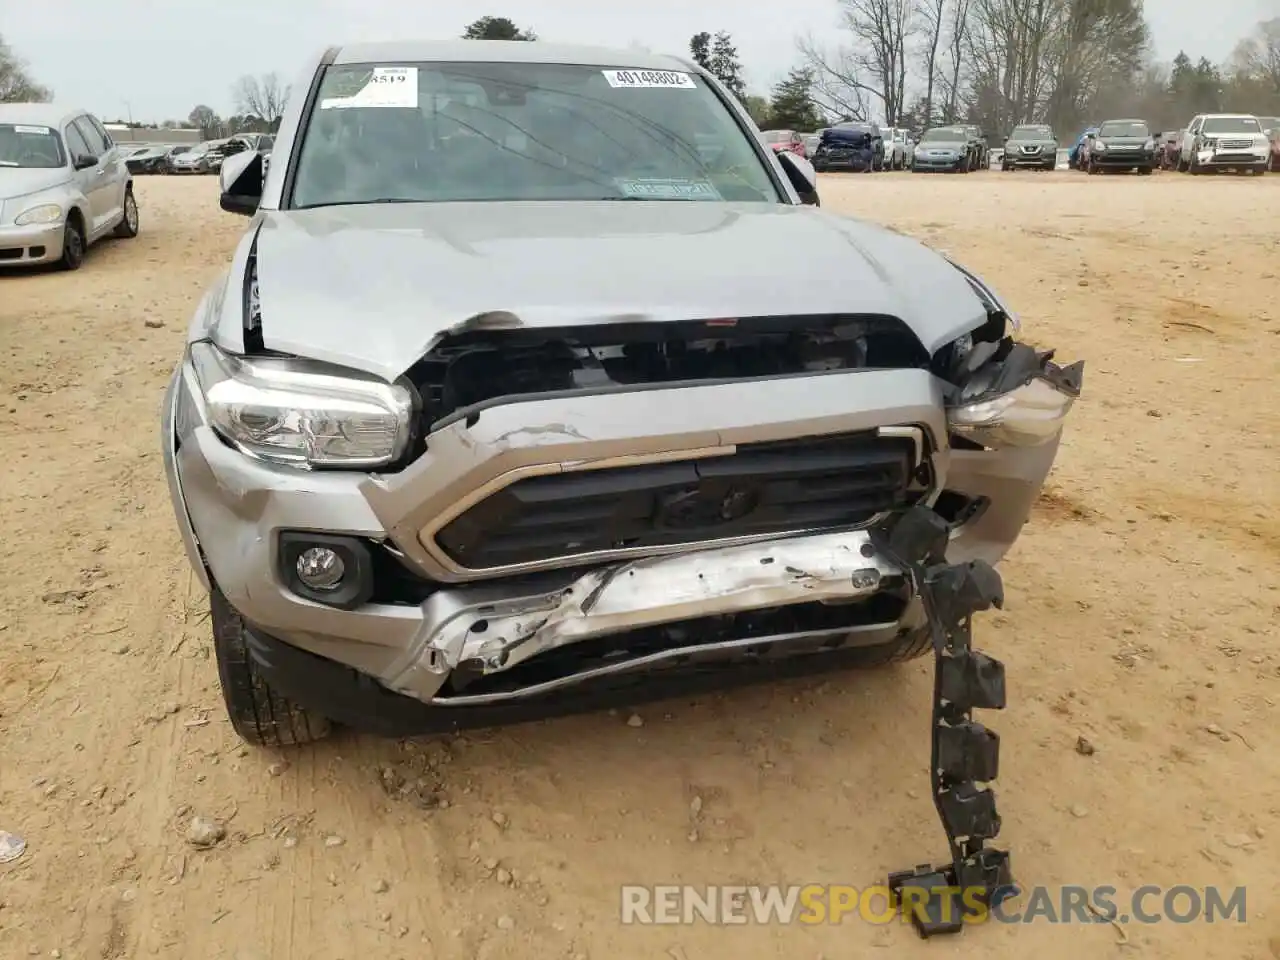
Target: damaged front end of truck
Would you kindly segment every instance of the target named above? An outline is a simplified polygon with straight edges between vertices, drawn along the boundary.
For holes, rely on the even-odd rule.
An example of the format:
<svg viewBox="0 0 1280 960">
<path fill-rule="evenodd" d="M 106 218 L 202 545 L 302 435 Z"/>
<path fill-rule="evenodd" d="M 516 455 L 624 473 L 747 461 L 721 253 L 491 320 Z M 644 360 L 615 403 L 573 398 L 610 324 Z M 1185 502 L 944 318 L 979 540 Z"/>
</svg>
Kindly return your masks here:
<svg viewBox="0 0 1280 960">
<path fill-rule="evenodd" d="M 936 320 L 929 336 L 891 310 L 904 283 L 868 268 L 867 310 L 731 311 L 720 317 L 680 304 L 689 319 L 576 310 L 473 310 L 408 351 L 383 327 L 308 322 L 323 304 L 284 290 L 280 260 L 260 292 L 258 235 L 243 240 L 227 279 L 202 302 L 166 402 L 165 464 L 178 522 L 193 565 L 214 598 L 215 633 L 239 653 L 222 682 L 238 732 L 259 742 L 304 743 L 295 719 L 307 712 L 364 730 L 399 735 L 493 723 L 791 673 L 935 656 L 931 783 L 952 856 L 946 864 L 893 874 L 889 885 L 923 936 L 958 930 L 964 908 L 998 900 L 1011 882 L 1007 854 L 987 846 L 1001 825 L 989 784 L 998 774 L 998 736 L 973 720 L 973 710 L 1004 707 L 1003 666 L 972 648 L 971 617 L 1003 600 L 996 564 L 1017 538 L 1053 462 L 1066 416 L 1081 389 L 1082 363 L 1065 367 L 1015 338 L 1018 322 L 976 276 L 885 235 L 886 263 L 929 267 L 931 304 L 962 304 L 963 318 Z M 238 721 L 230 676 L 240 668 L 288 709 L 263 736 L 260 711 Z"/>
</svg>

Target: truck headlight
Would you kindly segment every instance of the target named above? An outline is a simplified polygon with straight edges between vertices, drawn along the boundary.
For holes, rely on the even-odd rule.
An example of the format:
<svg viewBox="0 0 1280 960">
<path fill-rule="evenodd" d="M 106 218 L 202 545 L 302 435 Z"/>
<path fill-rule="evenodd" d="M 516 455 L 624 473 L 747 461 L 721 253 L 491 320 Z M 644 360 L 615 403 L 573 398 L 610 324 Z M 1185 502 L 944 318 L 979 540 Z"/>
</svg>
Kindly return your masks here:
<svg viewBox="0 0 1280 960">
<path fill-rule="evenodd" d="M 309 361 L 266 357 L 243 358 L 229 355 L 207 341 L 191 345 L 188 357 L 201 391 L 208 423 L 225 439 L 248 456 L 297 467 L 368 468 L 389 465 L 403 454 L 409 441 L 417 401 L 412 389 L 402 384 L 391 384 L 363 374 Z"/>
<path fill-rule="evenodd" d="M 63 210 L 58 204 L 42 204 L 31 208 L 18 215 L 13 222 L 18 226 L 27 226 L 41 224 L 52 224 L 60 222 L 63 217 Z"/>
<path fill-rule="evenodd" d="M 1105 143 L 1101 141 L 1095 141 L 1091 149 L 1098 152 L 1105 152 L 1107 148 Z"/>
<path fill-rule="evenodd" d="M 1083 375 L 1083 360 L 1064 368 L 1052 362 L 1052 352 L 1041 354 L 1025 344 L 1013 344 L 1002 358 L 989 361 L 969 378 L 956 401 L 947 411 L 948 424 L 951 432 L 988 447 L 1037 446 L 1052 440 L 1061 431 L 1065 417 L 1080 394 Z"/>
</svg>

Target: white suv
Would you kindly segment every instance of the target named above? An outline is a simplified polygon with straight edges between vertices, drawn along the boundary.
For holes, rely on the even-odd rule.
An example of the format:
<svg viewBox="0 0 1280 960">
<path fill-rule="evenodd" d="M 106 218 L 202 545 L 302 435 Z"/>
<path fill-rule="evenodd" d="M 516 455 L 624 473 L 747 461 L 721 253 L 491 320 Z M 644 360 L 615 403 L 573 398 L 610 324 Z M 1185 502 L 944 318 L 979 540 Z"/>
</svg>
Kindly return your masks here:
<svg viewBox="0 0 1280 960">
<path fill-rule="evenodd" d="M 1183 135 L 1178 165 L 1180 171 L 1196 174 L 1211 170 L 1225 169 L 1248 170 L 1256 176 L 1266 173 L 1270 156 L 1270 143 L 1257 118 L 1252 115 L 1230 114 L 1205 114 L 1194 117 Z"/>
</svg>

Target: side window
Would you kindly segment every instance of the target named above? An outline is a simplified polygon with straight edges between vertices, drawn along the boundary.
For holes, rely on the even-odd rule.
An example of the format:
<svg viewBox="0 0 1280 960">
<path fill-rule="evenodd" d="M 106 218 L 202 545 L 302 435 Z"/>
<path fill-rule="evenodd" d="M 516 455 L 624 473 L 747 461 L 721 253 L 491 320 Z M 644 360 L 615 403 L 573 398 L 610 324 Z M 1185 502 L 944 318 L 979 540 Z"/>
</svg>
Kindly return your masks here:
<svg viewBox="0 0 1280 960">
<path fill-rule="evenodd" d="M 258 147 L 259 152 L 271 150 L 273 149 L 274 141 L 272 137 L 268 136 L 263 136 L 259 142 Z"/>
<path fill-rule="evenodd" d="M 103 143 L 93 126 L 86 117 L 82 116 L 73 120 L 73 125 L 89 148 L 87 152 L 95 156 L 100 156 L 106 151 Z"/>
<path fill-rule="evenodd" d="M 1202 119 L 1196 116 L 1193 120 L 1189 128 L 1188 132 L 1192 134 L 1198 133 L 1202 124 Z"/>
<path fill-rule="evenodd" d="M 65 136 L 72 159 L 82 155 L 92 155 L 94 151 L 90 147 L 88 142 L 74 122 L 66 127 Z"/>
<path fill-rule="evenodd" d="M 103 150 L 109 150 L 115 145 L 109 133 L 98 119 L 94 116 L 90 114 L 86 115 L 100 139 L 103 145 Z"/>
</svg>

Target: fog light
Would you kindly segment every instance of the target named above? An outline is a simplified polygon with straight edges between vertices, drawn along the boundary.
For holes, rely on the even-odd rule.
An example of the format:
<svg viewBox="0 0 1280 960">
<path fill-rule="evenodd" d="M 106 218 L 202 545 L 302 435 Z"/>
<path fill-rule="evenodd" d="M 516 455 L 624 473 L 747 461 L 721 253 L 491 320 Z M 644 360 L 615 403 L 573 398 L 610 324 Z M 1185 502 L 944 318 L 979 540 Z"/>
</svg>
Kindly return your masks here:
<svg viewBox="0 0 1280 960">
<path fill-rule="evenodd" d="M 338 553 L 327 547 L 311 547 L 302 552 L 297 559 L 296 568 L 298 576 L 302 583 L 314 590 L 321 591 L 329 591 L 337 589 L 341 584 L 346 571 L 342 558 Z"/>
<path fill-rule="evenodd" d="M 293 594 L 314 602 L 340 609 L 354 609 L 367 602 L 373 593 L 373 563 L 369 546 L 362 538 L 300 531 L 281 531 L 279 540 L 278 569 L 281 581 Z"/>
</svg>

